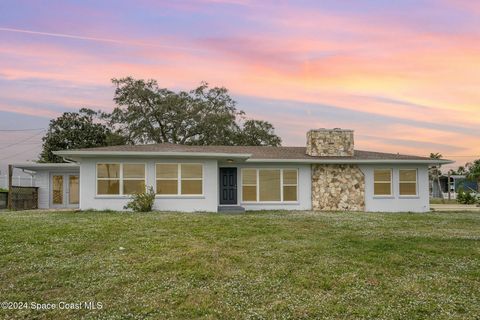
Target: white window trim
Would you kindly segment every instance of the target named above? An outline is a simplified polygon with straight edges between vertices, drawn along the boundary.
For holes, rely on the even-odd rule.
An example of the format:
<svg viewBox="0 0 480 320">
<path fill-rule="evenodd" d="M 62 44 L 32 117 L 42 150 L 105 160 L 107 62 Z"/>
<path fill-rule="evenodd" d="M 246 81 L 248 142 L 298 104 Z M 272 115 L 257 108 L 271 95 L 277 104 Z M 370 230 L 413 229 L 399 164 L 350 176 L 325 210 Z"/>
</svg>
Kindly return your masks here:
<svg viewBox="0 0 480 320">
<path fill-rule="evenodd" d="M 416 168 L 411 168 L 413 169 L 407 168 L 403 168 L 405 169 L 399 169 L 398 172 L 398 190 L 399 198 L 415 198 L 419 196 L 418 193 L 419 192 L 418 187 L 418 169 Z M 401 182 L 402 183 L 412 183 L 414 182 L 415 184 L 415 189 L 416 193 L 415 194 L 407 195 L 402 195 L 400 189 Z M 415 171 L 415 181 L 401 181 L 401 178 L 400 171 Z"/>
<path fill-rule="evenodd" d="M 393 197 L 393 169 L 391 168 L 374 168 L 373 171 L 373 197 L 376 198 L 389 198 Z M 386 183 L 384 184 L 390 183 L 390 193 L 385 195 L 376 195 L 375 192 L 375 184 L 378 183 Z M 375 178 L 375 171 L 377 170 L 389 170 L 390 172 L 390 182 L 384 181 L 376 181 Z"/>
<path fill-rule="evenodd" d="M 155 197 L 158 198 L 203 198 L 205 191 L 205 185 L 204 164 L 195 162 L 196 163 L 188 162 L 160 162 L 154 164 L 155 168 L 155 177 L 154 175 L 155 180 L 155 184 L 154 188 L 155 192 Z M 182 180 L 195 181 L 202 181 L 202 194 L 181 194 L 181 188 L 182 187 L 181 182 Z M 157 194 L 157 180 L 168 180 L 177 181 L 177 194 Z M 181 166 L 185 164 L 197 165 L 201 165 L 202 178 L 187 178 L 183 179 L 181 175 Z M 157 178 L 157 165 L 177 165 L 177 178 Z"/>
<path fill-rule="evenodd" d="M 147 164 L 144 162 L 116 162 L 103 161 L 95 163 L 95 194 L 97 198 L 120 198 L 131 197 L 133 194 L 123 194 L 123 180 L 130 180 L 137 181 L 142 179 L 140 178 L 123 178 L 123 164 L 132 165 L 138 164 L 139 165 L 144 165 L 144 177 L 143 182 L 144 180 L 145 191 L 147 187 Z M 98 164 L 119 165 L 119 178 L 98 178 Z M 111 180 L 119 181 L 119 194 L 98 194 L 98 181 L 109 181 Z"/>
<path fill-rule="evenodd" d="M 257 168 L 259 167 L 252 168 L 246 167 L 241 169 L 241 186 L 240 190 L 241 200 L 240 204 L 295 204 L 299 203 L 299 172 L 298 168 L 278 168 L 274 167 L 270 168 L 269 167 L 263 168 Z M 280 201 L 260 201 L 260 186 L 259 171 L 261 170 L 280 170 Z M 256 186 L 256 201 L 243 201 L 243 186 Z M 283 184 L 283 170 L 295 170 L 297 175 L 297 184 Z M 243 185 L 243 170 L 256 170 L 256 185 L 248 184 Z M 283 188 L 285 186 L 296 186 L 296 196 L 297 200 L 293 201 L 284 201 Z"/>
</svg>

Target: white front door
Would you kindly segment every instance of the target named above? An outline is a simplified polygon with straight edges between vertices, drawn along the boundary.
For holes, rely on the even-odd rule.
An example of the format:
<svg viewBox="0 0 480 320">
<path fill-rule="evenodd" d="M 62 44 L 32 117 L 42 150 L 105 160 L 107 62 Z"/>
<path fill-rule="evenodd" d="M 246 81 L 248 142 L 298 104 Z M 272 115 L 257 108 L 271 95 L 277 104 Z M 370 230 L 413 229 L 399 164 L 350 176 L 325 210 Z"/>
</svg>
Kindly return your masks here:
<svg viewBox="0 0 480 320">
<path fill-rule="evenodd" d="M 75 173 L 52 173 L 50 181 L 51 188 L 50 189 L 50 206 L 53 208 L 79 208 L 79 175 Z"/>
</svg>

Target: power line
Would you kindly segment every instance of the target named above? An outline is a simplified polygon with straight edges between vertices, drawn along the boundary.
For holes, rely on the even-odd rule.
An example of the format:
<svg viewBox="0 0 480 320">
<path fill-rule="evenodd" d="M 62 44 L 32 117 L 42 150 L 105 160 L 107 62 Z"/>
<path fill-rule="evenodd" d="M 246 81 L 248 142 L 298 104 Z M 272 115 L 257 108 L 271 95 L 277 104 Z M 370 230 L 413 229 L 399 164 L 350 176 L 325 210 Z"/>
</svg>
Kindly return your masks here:
<svg viewBox="0 0 480 320">
<path fill-rule="evenodd" d="M 12 158 L 16 156 L 20 155 L 27 152 L 32 151 L 32 149 L 30 148 L 26 150 L 24 150 L 22 151 L 11 155 L 3 158 L 0 158 L 0 161 L 6 160 L 10 158 Z"/>
<path fill-rule="evenodd" d="M 8 145 L 0 148 L 0 150 L 3 150 L 8 148 L 19 144 L 20 143 L 26 142 L 35 137 L 38 136 L 43 133 L 44 130 L 41 131 L 33 135 L 26 138 L 26 139 L 15 142 Z"/>
<path fill-rule="evenodd" d="M 17 132 L 30 131 L 34 131 L 45 130 L 45 128 L 35 128 L 31 129 L 0 129 L 0 132 Z"/>
<path fill-rule="evenodd" d="M 27 142 L 19 143 L 16 144 L 20 145 L 35 145 L 42 144 L 42 141 L 28 141 Z M 0 143 L 0 148 L 5 145 L 10 144 L 8 143 Z"/>
</svg>

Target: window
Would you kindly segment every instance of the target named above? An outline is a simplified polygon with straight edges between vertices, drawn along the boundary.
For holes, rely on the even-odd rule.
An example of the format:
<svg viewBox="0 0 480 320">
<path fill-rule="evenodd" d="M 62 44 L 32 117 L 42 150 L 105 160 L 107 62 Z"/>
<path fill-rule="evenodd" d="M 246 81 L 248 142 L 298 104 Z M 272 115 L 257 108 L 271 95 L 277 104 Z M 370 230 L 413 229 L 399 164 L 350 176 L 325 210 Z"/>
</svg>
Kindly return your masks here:
<svg viewBox="0 0 480 320">
<path fill-rule="evenodd" d="M 123 164 L 123 194 L 127 194 L 127 195 L 136 193 L 140 193 L 145 191 L 145 164 Z"/>
<path fill-rule="evenodd" d="M 417 170 L 415 169 L 400 169 L 399 172 L 399 192 L 400 196 L 416 196 L 417 194 Z"/>
<path fill-rule="evenodd" d="M 102 164 L 97 164 L 97 194 L 100 195 L 132 195 L 131 194 L 145 191 L 145 164 L 118 164 L 104 163 Z"/>
<path fill-rule="evenodd" d="M 297 179 L 298 173 L 298 169 L 242 169 L 242 201 L 247 202 L 290 202 L 297 201 L 297 193 L 298 183 Z"/>
<path fill-rule="evenodd" d="M 203 182 L 202 175 L 203 177 L 202 168 L 202 164 L 180 164 L 181 180 L 181 195 L 200 195 L 203 193 L 202 186 Z"/>
<path fill-rule="evenodd" d="M 178 164 L 172 164 L 162 163 L 160 164 L 156 164 L 156 193 L 160 195 L 203 195 L 203 164 L 197 164 L 188 163 Z"/>
<path fill-rule="evenodd" d="M 375 169 L 374 172 L 374 195 L 377 196 L 388 196 L 392 195 L 392 181 L 391 183 L 392 177 L 392 170 L 390 169 Z"/>
<path fill-rule="evenodd" d="M 243 170 L 242 171 L 242 191 L 243 201 L 257 201 L 257 170 L 255 169 L 245 169 Z"/>
<path fill-rule="evenodd" d="M 281 201 L 281 189 L 280 187 L 281 183 L 280 179 L 281 175 L 281 170 L 260 169 L 259 172 L 259 201 Z"/>
<path fill-rule="evenodd" d="M 120 164 L 97 164 L 97 195 L 120 195 Z"/>
<path fill-rule="evenodd" d="M 283 170 L 283 201 L 297 201 L 297 170 Z"/>
</svg>

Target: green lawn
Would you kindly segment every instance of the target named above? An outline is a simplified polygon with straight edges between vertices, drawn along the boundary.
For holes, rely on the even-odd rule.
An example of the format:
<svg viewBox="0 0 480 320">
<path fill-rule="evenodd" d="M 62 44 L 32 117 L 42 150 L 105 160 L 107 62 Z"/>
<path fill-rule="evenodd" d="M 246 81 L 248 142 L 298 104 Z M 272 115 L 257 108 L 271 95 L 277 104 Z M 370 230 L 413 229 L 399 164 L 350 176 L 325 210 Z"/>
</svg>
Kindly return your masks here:
<svg viewBox="0 0 480 320">
<path fill-rule="evenodd" d="M 451 200 L 446 199 L 432 198 L 430 200 L 430 204 L 458 204 L 457 200 L 455 199 L 449 199 Z"/>
<path fill-rule="evenodd" d="M 0 318 L 51 319 L 75 318 L 132 319 L 189 319 L 193 318 L 250 319 L 326 318 L 337 319 L 379 318 L 384 319 L 477 319 L 480 314 L 480 213 L 403 214 L 280 212 L 259 212 L 240 215 L 214 214 L 151 213 L 145 214 L 91 212 L 83 213 L 61 212 L 38 213 L 18 212 L 2 212 L 0 216 L 0 301 L 49 303 L 94 301 L 102 303 L 103 308 L 94 310 L 0 310 Z"/>
</svg>

